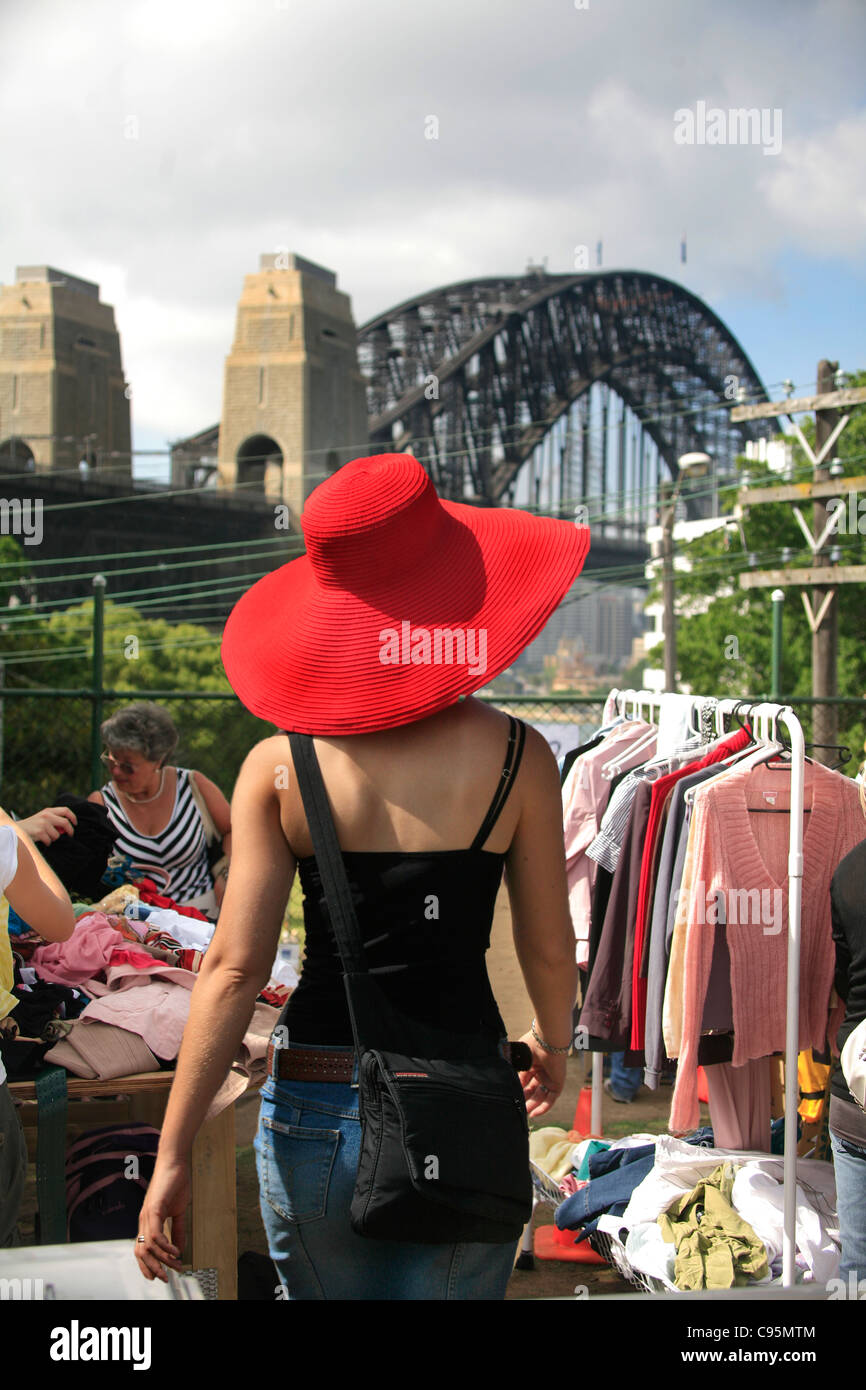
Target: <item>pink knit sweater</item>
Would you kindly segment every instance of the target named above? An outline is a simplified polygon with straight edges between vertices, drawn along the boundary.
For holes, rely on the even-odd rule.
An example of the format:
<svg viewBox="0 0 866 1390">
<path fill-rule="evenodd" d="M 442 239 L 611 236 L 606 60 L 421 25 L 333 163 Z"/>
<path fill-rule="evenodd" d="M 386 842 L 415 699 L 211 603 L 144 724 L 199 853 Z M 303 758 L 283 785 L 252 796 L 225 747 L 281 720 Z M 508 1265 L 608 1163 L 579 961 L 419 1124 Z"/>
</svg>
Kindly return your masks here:
<svg viewBox="0 0 866 1390">
<path fill-rule="evenodd" d="M 698 1045 L 716 929 L 726 931 L 730 957 L 734 1036 L 733 1067 L 784 1049 L 786 1023 L 789 815 L 753 813 L 756 808 L 788 809 L 790 797 L 790 772 L 770 770 L 765 763 L 753 769 L 735 770 L 696 790 L 692 828 L 695 859 L 683 968 L 683 1031 L 669 1129 L 680 1134 L 699 1125 L 697 1090 Z M 835 960 L 830 913 L 829 883 L 840 860 L 864 838 L 864 821 L 856 783 L 817 764 L 806 764 L 805 806 L 812 809 L 804 818 L 799 1025 L 799 1047 L 824 1047 Z M 773 920 L 774 906 L 780 907 L 780 918 Z"/>
</svg>

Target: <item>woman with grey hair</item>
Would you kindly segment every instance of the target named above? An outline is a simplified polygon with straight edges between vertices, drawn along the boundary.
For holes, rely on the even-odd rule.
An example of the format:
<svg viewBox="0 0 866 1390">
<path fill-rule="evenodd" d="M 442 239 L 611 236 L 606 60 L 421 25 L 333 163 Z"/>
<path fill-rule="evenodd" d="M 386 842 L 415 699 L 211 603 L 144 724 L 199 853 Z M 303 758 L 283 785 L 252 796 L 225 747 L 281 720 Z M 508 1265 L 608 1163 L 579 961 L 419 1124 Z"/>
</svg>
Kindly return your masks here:
<svg viewBox="0 0 866 1390">
<path fill-rule="evenodd" d="M 227 858 L 212 876 L 208 861 L 204 808 L 221 838 L 226 857 L 231 853 L 230 806 L 219 788 L 200 772 L 170 765 L 168 761 L 178 741 L 178 731 L 166 710 L 150 702 L 137 702 L 117 712 L 102 724 L 101 731 L 107 751 L 100 756 L 111 772 L 111 780 L 87 799 L 104 805 L 118 836 L 115 849 L 128 855 L 136 868 L 159 879 L 162 891 L 183 905 L 191 905 L 213 916 L 218 913 L 227 878 Z"/>
</svg>

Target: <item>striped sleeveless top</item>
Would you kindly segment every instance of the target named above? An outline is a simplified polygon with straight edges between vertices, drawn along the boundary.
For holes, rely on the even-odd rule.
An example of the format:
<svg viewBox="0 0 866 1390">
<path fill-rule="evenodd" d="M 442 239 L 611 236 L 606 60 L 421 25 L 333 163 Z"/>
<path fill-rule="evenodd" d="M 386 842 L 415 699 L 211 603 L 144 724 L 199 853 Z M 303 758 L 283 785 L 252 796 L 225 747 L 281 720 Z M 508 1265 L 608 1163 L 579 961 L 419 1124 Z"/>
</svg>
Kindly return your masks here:
<svg viewBox="0 0 866 1390">
<path fill-rule="evenodd" d="M 177 767 L 176 772 L 176 789 L 174 805 L 169 823 L 160 834 L 153 836 L 144 835 L 130 823 L 122 802 L 111 781 L 100 788 L 109 818 L 117 833 L 116 850 L 129 856 L 135 869 L 155 880 L 163 893 L 182 903 L 208 891 L 213 885 L 208 866 L 206 841 L 202 819 L 191 790 L 188 770 Z"/>
</svg>

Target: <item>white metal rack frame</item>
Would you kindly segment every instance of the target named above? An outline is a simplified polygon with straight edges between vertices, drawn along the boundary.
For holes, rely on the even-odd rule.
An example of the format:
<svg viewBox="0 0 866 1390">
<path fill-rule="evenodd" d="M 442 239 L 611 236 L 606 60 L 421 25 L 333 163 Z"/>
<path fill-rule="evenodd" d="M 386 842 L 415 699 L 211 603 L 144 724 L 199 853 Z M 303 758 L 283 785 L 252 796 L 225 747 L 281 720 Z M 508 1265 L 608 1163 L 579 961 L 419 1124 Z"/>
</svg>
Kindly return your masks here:
<svg viewBox="0 0 866 1390">
<path fill-rule="evenodd" d="M 785 1075 L 785 1127 L 783 1173 L 783 1285 L 790 1288 L 795 1282 L 796 1232 L 796 1171 L 799 1092 L 798 1079 L 799 1030 L 799 991 L 803 857 L 803 828 L 805 745 L 802 727 L 791 707 L 767 702 L 751 704 L 747 715 L 754 734 L 759 740 L 768 742 L 773 738 L 780 723 L 788 729 L 791 747 L 791 785 L 788 875 L 788 930 Z M 606 709 L 614 702 L 619 713 L 650 714 L 661 707 L 663 696 L 649 691 L 611 691 Z M 594 1052 L 592 1060 L 592 1094 L 591 1127 L 594 1134 L 600 1135 L 602 1127 L 602 1096 L 603 1054 Z M 725 716 L 748 701 L 722 698 L 715 703 L 716 729 L 721 734 Z M 716 697 L 690 696 L 695 711 Z"/>
</svg>

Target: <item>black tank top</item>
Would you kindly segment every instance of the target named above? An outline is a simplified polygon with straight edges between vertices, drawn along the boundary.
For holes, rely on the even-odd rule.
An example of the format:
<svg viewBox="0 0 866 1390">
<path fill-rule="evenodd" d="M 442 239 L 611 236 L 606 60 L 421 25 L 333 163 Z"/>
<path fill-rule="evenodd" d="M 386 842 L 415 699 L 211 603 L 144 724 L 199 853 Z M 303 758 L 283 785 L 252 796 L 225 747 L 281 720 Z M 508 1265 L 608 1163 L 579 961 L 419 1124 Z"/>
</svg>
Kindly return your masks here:
<svg viewBox="0 0 866 1390">
<path fill-rule="evenodd" d="M 470 848 L 445 851 L 342 852 L 368 965 L 391 1004 L 412 1018 L 448 1030 L 486 1035 L 497 1041 L 506 1033 L 488 979 L 485 959 L 505 855 L 481 849 L 505 803 L 518 770 L 525 737 L 525 725 L 511 717 L 508 751 L 497 788 L 479 831 Z M 304 897 L 305 949 L 300 983 L 291 996 L 281 1020 L 288 1028 L 288 1042 L 351 1047 L 353 1039 L 342 979 L 342 964 L 328 917 L 321 880 L 314 856 L 305 856 L 297 861 Z"/>
</svg>

